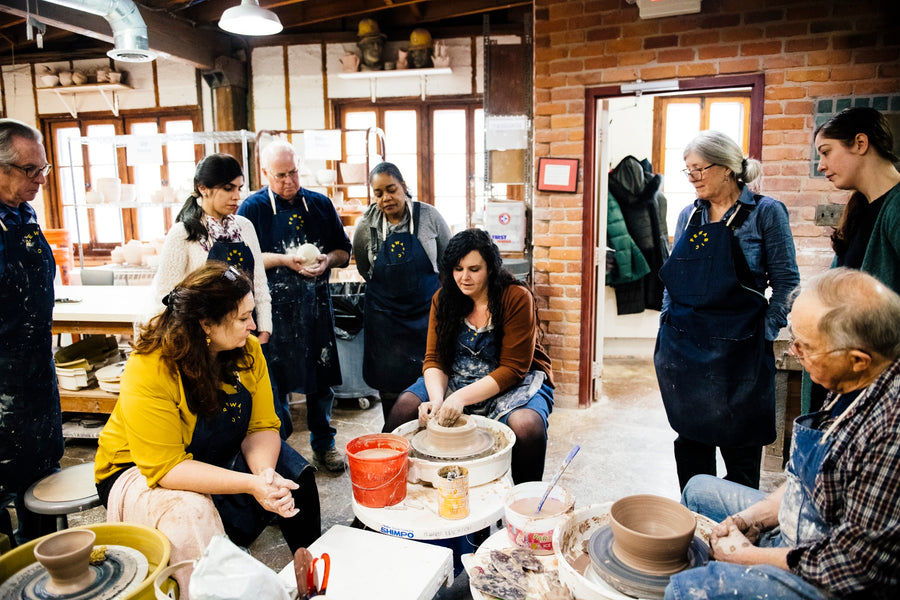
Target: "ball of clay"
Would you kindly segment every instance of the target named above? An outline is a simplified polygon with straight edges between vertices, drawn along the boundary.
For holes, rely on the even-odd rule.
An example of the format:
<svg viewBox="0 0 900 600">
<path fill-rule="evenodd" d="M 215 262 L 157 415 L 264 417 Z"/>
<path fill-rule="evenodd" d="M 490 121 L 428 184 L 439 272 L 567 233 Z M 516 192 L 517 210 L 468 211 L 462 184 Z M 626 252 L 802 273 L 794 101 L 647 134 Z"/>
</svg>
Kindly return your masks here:
<svg viewBox="0 0 900 600">
<path fill-rule="evenodd" d="M 319 255 L 320 255 L 320 250 L 313 244 L 307 243 L 298 247 L 295 254 L 302 262 L 306 266 L 312 265 L 316 263 Z"/>
</svg>

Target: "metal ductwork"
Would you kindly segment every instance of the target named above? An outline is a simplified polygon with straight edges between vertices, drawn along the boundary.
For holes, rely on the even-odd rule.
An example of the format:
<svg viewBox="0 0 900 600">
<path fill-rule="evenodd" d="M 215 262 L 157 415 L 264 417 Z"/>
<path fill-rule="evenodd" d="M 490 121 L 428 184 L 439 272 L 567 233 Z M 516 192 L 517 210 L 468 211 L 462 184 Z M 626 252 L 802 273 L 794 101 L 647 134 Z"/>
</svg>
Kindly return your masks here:
<svg viewBox="0 0 900 600">
<path fill-rule="evenodd" d="M 147 28 L 141 15 L 132 0 L 46 0 L 51 3 L 100 16 L 108 21 L 112 30 L 114 41 L 114 48 L 106 53 L 116 61 L 129 62 L 148 62 L 156 59 L 156 54 L 149 49 Z"/>
</svg>

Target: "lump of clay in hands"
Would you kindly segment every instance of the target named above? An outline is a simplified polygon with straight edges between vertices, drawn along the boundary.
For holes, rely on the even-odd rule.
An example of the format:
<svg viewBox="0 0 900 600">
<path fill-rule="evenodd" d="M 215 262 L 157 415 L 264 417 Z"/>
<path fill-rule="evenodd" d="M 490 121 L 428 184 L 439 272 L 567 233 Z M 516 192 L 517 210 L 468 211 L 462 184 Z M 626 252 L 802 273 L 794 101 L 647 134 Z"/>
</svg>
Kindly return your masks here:
<svg viewBox="0 0 900 600">
<path fill-rule="evenodd" d="M 298 258 L 299 258 L 304 266 L 310 266 L 316 263 L 320 254 L 318 247 L 313 244 L 306 243 L 294 249 L 291 253 Z"/>
</svg>

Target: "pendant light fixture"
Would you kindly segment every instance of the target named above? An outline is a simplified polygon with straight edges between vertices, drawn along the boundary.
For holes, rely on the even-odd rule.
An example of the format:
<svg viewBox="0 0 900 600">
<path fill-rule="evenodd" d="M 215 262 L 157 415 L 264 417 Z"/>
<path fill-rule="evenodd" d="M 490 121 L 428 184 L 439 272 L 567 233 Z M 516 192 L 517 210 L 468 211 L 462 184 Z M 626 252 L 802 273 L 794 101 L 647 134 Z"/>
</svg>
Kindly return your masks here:
<svg viewBox="0 0 900 600">
<path fill-rule="evenodd" d="M 241 4 L 224 11 L 218 23 L 220 28 L 235 34 L 253 36 L 273 35 L 282 31 L 283 27 L 277 15 L 270 10 L 260 7 L 258 0 L 241 0 Z"/>
</svg>

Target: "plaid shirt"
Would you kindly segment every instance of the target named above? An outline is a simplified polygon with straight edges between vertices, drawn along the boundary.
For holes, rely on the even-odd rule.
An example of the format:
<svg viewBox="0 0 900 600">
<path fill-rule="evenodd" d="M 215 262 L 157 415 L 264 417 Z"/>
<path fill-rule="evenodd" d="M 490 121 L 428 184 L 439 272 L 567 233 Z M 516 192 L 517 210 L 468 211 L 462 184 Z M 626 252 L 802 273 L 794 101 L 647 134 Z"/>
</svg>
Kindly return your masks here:
<svg viewBox="0 0 900 600">
<path fill-rule="evenodd" d="M 860 595 L 867 598 L 900 598 L 900 359 L 894 361 L 865 391 L 865 395 L 830 435 L 831 445 L 815 482 L 812 499 L 823 520 L 832 527 L 828 536 L 810 545 L 796 548 L 788 555 L 788 562 L 794 572 L 809 581 L 840 596 Z"/>
</svg>

